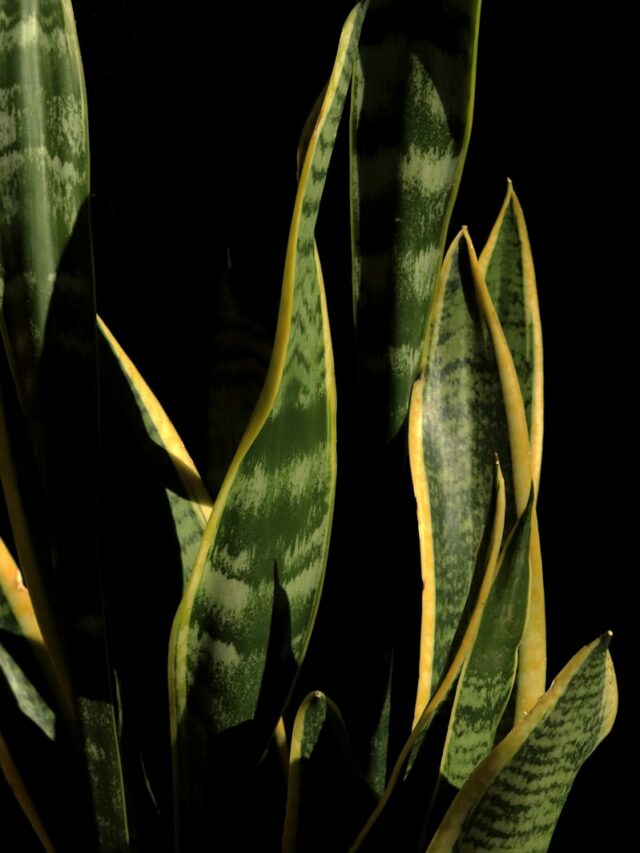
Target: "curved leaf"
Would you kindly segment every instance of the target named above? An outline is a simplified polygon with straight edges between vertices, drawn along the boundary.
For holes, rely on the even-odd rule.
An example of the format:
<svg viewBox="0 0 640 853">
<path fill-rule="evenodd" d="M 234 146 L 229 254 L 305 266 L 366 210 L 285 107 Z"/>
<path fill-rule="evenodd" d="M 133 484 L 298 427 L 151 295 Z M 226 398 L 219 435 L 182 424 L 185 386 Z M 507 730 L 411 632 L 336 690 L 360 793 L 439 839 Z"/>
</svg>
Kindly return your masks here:
<svg viewBox="0 0 640 853">
<path fill-rule="evenodd" d="M 219 495 L 173 627 L 169 663 L 176 780 L 182 805 L 178 833 L 194 835 L 203 821 L 210 820 L 211 803 L 201 801 L 202 779 L 220 771 L 220 752 L 227 739 L 220 736 L 252 721 L 258 758 L 275 727 L 305 651 L 315 617 L 327 557 L 335 487 L 335 392 L 332 355 L 323 285 L 314 240 L 314 228 L 329 160 L 348 87 L 355 48 L 365 9 L 358 4 L 344 26 L 336 62 L 302 170 L 290 234 L 275 345 L 266 385 Z"/>
<path fill-rule="evenodd" d="M 550 689 L 512 731 L 481 763 L 457 795 L 428 848 L 428 853 L 462 853 L 474 850 L 528 853 L 543 853 L 547 850 L 560 812 L 576 775 L 582 764 L 611 729 L 617 711 L 617 691 L 614 670 L 608 650 L 610 635 L 605 635 L 576 654 L 554 681 Z"/>
<path fill-rule="evenodd" d="M 186 585 L 195 561 L 207 520 L 210 516 L 213 503 L 187 450 L 161 405 L 129 358 L 102 319 L 98 317 L 98 327 L 111 350 L 130 388 L 141 416 L 147 434 L 151 441 L 165 452 L 167 459 L 173 467 L 183 490 L 183 495 L 167 488 L 167 498 L 171 511 L 180 548 L 183 573 L 183 580 Z"/>
<path fill-rule="evenodd" d="M 397 434 L 407 414 L 412 384 L 419 369 L 428 312 L 443 252 L 447 229 L 462 170 L 471 129 L 480 5 L 479 0 L 439 0 L 426 4 L 417 0 L 373 0 L 361 42 L 359 59 L 354 72 L 352 115 L 352 207 L 354 303 L 363 387 L 362 398 L 371 409 L 364 419 L 367 429 L 385 441 Z"/>
</svg>

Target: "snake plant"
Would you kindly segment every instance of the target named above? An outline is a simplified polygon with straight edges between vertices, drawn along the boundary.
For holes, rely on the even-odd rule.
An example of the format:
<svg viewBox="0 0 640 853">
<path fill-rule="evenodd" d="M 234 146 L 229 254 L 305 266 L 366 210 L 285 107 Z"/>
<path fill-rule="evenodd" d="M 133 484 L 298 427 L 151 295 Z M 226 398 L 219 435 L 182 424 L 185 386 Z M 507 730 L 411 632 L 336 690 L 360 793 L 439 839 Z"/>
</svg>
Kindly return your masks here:
<svg viewBox="0 0 640 853">
<path fill-rule="evenodd" d="M 471 132 L 481 0 L 362 0 L 343 26 L 332 73 L 302 133 L 298 149 L 298 179 L 273 342 L 265 339 L 255 305 L 241 297 L 233 265 L 216 281 L 218 309 L 210 321 L 215 361 L 201 398 L 210 402 L 209 454 L 194 462 L 161 404 L 96 309 L 91 236 L 87 100 L 71 0 L 0 0 L 0 481 L 0 768 L 27 821 L 24 829 L 48 851 L 204 850 L 363 851 L 546 851 L 575 774 L 613 725 L 618 697 L 607 634 L 580 649 L 549 685 L 546 671 L 545 609 L 536 503 L 541 473 L 543 418 L 542 340 L 533 263 L 523 211 L 511 183 L 487 243 L 478 255 L 466 228 L 446 240 Z M 330 159 L 349 92 L 353 300 L 344 317 L 327 297 L 315 232 Z M 334 359 L 331 328 L 353 331 Z M 337 419 L 341 399 L 350 419 Z"/>
</svg>

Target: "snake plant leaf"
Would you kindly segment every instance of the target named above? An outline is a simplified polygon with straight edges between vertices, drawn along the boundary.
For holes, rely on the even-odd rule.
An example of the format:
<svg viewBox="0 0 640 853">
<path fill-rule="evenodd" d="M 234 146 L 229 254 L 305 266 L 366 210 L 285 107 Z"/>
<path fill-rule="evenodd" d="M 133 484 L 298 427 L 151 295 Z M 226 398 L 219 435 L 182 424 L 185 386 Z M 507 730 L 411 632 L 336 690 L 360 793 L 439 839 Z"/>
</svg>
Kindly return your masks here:
<svg viewBox="0 0 640 853">
<path fill-rule="evenodd" d="M 452 785 L 460 789 L 476 766 L 491 750 L 499 723 L 512 691 L 516 673 L 518 647 L 522 639 L 527 613 L 529 594 L 529 557 L 531 530 L 532 498 L 528 507 L 519 520 L 505 548 L 474 640 L 459 678 L 441 765 L 441 775 Z"/>
<path fill-rule="evenodd" d="M 359 61 L 354 72 L 352 115 L 352 207 L 354 308 L 358 333 L 364 400 L 370 401 L 372 409 L 364 420 L 380 439 L 392 438 L 398 432 L 407 415 L 412 385 L 420 366 L 427 316 L 442 257 L 449 219 L 457 191 L 470 135 L 480 6 L 479 0 L 439 0 L 426 4 L 417 0 L 373 0 L 361 41 Z"/>
<path fill-rule="evenodd" d="M 308 852 L 332 849 L 345 850 L 376 804 L 377 799 L 354 759 L 342 717 L 336 705 L 321 692 L 317 691 L 308 695 L 303 701 L 295 718 L 291 742 L 289 781 L 283 847 L 283 853 Z"/>
<path fill-rule="evenodd" d="M 531 320 L 534 355 L 530 384 L 532 388 L 532 424 L 531 435 L 541 444 L 532 458 L 524 399 L 530 395 L 521 391 L 522 383 L 504 330 L 478 261 L 480 287 L 478 293 L 490 332 L 496 356 L 506 407 L 513 468 L 514 492 L 518 514 L 522 512 L 527 501 L 532 476 L 536 487 L 541 455 L 542 423 L 542 408 L 540 403 L 542 375 L 541 334 L 538 320 Z M 531 589 L 529 613 L 520 652 L 519 668 L 515 702 L 515 721 L 530 709 L 546 689 L 546 624 L 541 549 L 536 510 L 534 505 L 531 544 Z M 536 311 L 534 282 L 529 271 L 525 291 L 525 301 L 533 315 Z M 521 239 L 527 246 L 525 221 L 520 216 Z M 514 318 L 506 320 L 513 339 Z M 518 344 L 516 340 L 516 358 L 522 369 L 522 357 L 518 355 Z M 523 268 L 528 268 L 530 257 L 527 262 L 523 261 Z"/>
<path fill-rule="evenodd" d="M 507 530 L 513 523 L 515 506 L 507 416 L 492 341 L 476 295 L 481 284 L 470 239 L 465 229 L 455 238 L 444 260 L 429 322 L 426 365 L 413 390 L 409 427 L 410 462 L 418 515 L 423 583 L 420 668 L 415 714 L 417 722 L 443 673 L 469 592 L 476 556 L 489 516 L 495 454 L 500 460 L 506 482 Z"/>
<path fill-rule="evenodd" d="M 539 487 L 542 453 L 543 423 L 543 356 L 541 324 L 532 254 L 523 212 L 510 180 L 501 211 L 479 259 L 479 265 L 483 274 L 517 373 L 528 425 L 531 469 L 536 495 Z M 546 673 L 546 634 L 541 552 L 537 518 L 534 510 L 531 550 L 531 600 L 527 629 L 521 650 L 515 711 L 516 719 L 529 709 L 545 691 Z"/>
<path fill-rule="evenodd" d="M 480 849 L 484 851 L 518 851 L 522 853 L 542 853 L 547 850 L 560 813 L 575 777 L 582 764 L 611 729 L 617 710 L 617 690 L 614 669 L 608 649 L 610 637 L 606 634 L 578 652 L 555 679 L 550 689 L 533 708 L 479 765 L 457 795 L 429 846 L 427 853 L 458 853 Z"/>
<path fill-rule="evenodd" d="M 98 317 L 98 327 L 115 358 L 135 401 L 147 434 L 154 447 L 164 450 L 163 457 L 174 468 L 178 482 L 175 490 L 167 488 L 166 492 L 179 544 L 183 575 L 183 581 L 185 585 L 192 570 L 200 543 L 213 503 L 192 460 L 174 427 L 161 405 L 103 320 Z"/>
<path fill-rule="evenodd" d="M 521 205 L 510 180 L 505 200 L 487 242 L 480 255 L 478 261 L 502 327 L 518 376 L 529 430 L 532 472 L 536 493 L 539 485 L 542 451 L 543 427 L 543 355 L 541 323 L 532 253 L 525 220 Z"/>
<path fill-rule="evenodd" d="M 377 805 L 349 850 L 375 851 L 391 844 L 397 825 L 397 814 L 403 810 L 408 779 L 415 778 L 416 761 L 428 742 L 427 736 L 432 722 L 450 693 L 471 650 L 495 577 L 504 533 L 506 500 L 504 479 L 496 459 L 493 492 L 487 527 L 483 541 L 473 585 L 473 602 L 469 602 L 469 614 L 454 653 L 443 677 L 406 742 L 393 768 L 389 780 Z M 404 824 L 403 833 L 408 828 Z"/>
<path fill-rule="evenodd" d="M 12 490 L 4 488 L 19 558 L 47 646 L 56 660 L 66 659 L 76 701 L 75 723 L 84 751 L 94 804 L 97 846 L 126 850 L 128 843 L 125 809 L 104 632 L 104 619 L 96 546 L 98 418 L 96 368 L 96 325 L 89 209 L 89 169 L 86 94 L 71 0 L 6 0 L 0 20 L 0 299 L 0 330 L 39 473 L 37 485 L 21 474 L 21 488 L 40 488 L 44 494 L 42 514 L 21 513 Z M 23 545 L 28 542 L 36 545 L 26 554 Z"/>
<path fill-rule="evenodd" d="M 203 776 L 210 776 L 226 739 L 220 736 L 247 723 L 256 733 L 258 757 L 275 727 L 305 651 L 315 617 L 326 562 L 334 500 L 336 464 L 335 382 L 324 291 L 314 239 L 314 229 L 330 156 L 350 80 L 352 63 L 365 9 L 360 3 L 345 22 L 333 71 L 302 170 L 291 227 L 274 350 L 265 387 L 211 514 L 196 564 L 174 622 L 170 646 L 169 669 L 176 780 L 181 804 L 178 835 L 197 833 L 196 822 L 209 819 L 212 807 L 200 794 Z"/>
</svg>

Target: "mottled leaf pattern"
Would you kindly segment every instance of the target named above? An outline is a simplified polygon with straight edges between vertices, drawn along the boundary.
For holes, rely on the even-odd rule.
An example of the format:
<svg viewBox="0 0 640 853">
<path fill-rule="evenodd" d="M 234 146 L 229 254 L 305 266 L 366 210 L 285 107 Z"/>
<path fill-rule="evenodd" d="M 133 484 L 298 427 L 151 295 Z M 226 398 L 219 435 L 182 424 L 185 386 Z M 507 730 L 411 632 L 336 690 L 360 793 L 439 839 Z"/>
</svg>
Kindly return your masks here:
<svg viewBox="0 0 640 853">
<path fill-rule="evenodd" d="M 5 0 L 0 13 L 0 330 L 16 390 L 3 387 L 3 397 L 17 392 L 37 467 L 35 479 L 19 470 L 20 491 L 24 491 L 25 518 L 10 488 L 5 492 L 20 561 L 48 649 L 58 663 L 65 655 L 75 695 L 79 739 L 84 745 L 88 780 L 93 788 L 97 844 L 123 850 L 128 844 L 124 798 L 119 772 L 119 753 L 113 715 L 96 542 L 98 423 L 96 368 L 96 326 L 89 210 L 89 169 L 86 94 L 71 0 Z M 39 492 L 38 512 L 34 512 L 30 492 Z"/>
<path fill-rule="evenodd" d="M 335 483 L 335 393 L 331 348 L 324 295 L 314 240 L 314 228 L 331 152 L 350 79 L 354 50 L 365 10 L 359 4 L 345 24 L 333 72 L 302 171 L 290 235 L 274 351 L 264 391 L 216 501 L 197 561 L 173 626 L 170 656 L 170 684 L 172 692 L 173 737 L 176 743 L 178 778 L 185 804 L 192 809 L 199 779 L 192 768 L 203 766 L 217 736 L 255 718 L 262 694 L 270 709 L 261 711 L 265 726 L 273 731 L 307 643 L 315 616 L 327 556 Z M 273 655 L 283 663 L 272 686 L 263 683 Z"/>
<path fill-rule="evenodd" d="M 505 201 L 487 242 L 479 257 L 479 263 L 513 358 L 521 389 L 530 438 L 532 473 L 537 492 L 539 483 L 542 451 L 543 425 L 543 358 L 541 324 L 532 254 L 523 212 L 510 180 Z"/>
<path fill-rule="evenodd" d="M 342 717 L 336 705 L 322 693 L 318 691 L 307 696 L 299 708 L 293 727 L 287 805 L 283 846 L 283 853 L 309 853 L 331 849 L 345 850 L 378 800 L 354 760 Z"/>
<path fill-rule="evenodd" d="M 427 733 L 432 722 L 452 688 L 472 647 L 494 580 L 503 537 L 505 520 L 505 483 L 498 462 L 495 466 L 495 482 L 489 514 L 483 564 L 477 567 L 479 578 L 478 591 L 463 633 L 448 667 L 436 690 L 417 721 L 396 762 L 382 797 L 350 849 L 372 851 L 380 849 L 379 833 L 384 822 L 379 820 L 389 805 L 403 796 L 403 786 L 412 769 L 421 749 L 428 748 Z"/>
<path fill-rule="evenodd" d="M 479 0 L 439 0 L 426 4 L 418 0 L 372 0 L 360 47 L 360 56 L 354 72 L 352 119 L 352 193 L 354 305 L 358 334 L 364 399 L 370 407 L 365 422 L 377 438 L 391 438 L 398 432 L 407 414 L 412 384 L 420 365 L 427 315 L 443 252 L 449 219 L 460 178 L 470 133 L 480 4 Z"/>
<path fill-rule="evenodd" d="M 481 286 L 471 242 L 465 230 L 457 236 L 445 257 L 431 315 L 424 372 L 414 388 L 409 427 L 410 460 L 418 513 L 423 581 L 423 601 L 420 670 L 415 716 L 417 721 L 440 679 L 468 596 L 477 553 L 489 515 L 495 455 L 500 459 L 507 487 L 507 529 L 513 524 L 515 508 L 507 417 L 492 342 L 476 293 Z"/>
<path fill-rule="evenodd" d="M 547 850 L 561 810 L 576 775 L 582 764 L 611 729 L 617 709 L 617 691 L 614 670 L 607 649 L 610 637 L 606 635 L 580 651 L 555 679 L 552 686 L 531 711 L 481 763 L 457 795 L 428 849 L 428 853 L 465 853 L 476 850 L 527 853 L 543 853 Z"/>
<path fill-rule="evenodd" d="M 477 764 L 492 748 L 497 728 L 510 696 L 516 673 L 517 655 L 525 624 L 529 594 L 529 556 L 532 502 L 521 517 L 506 547 L 484 609 L 477 633 L 462 670 L 456 691 L 442 763 L 441 774 L 451 784 L 460 788 Z"/>
<path fill-rule="evenodd" d="M 543 426 L 543 369 L 542 336 L 534 268 L 524 215 L 518 199 L 509 181 L 506 198 L 479 261 L 495 311 L 493 327 L 500 328 L 500 341 L 495 348 L 504 352 L 506 361 L 513 362 L 522 398 L 529 434 L 529 464 L 537 497 L 541 470 Z M 515 712 L 517 718 L 529 710 L 546 689 L 546 627 L 541 550 L 536 511 L 534 507 L 531 548 L 531 599 L 527 626 L 521 649 Z M 524 485 L 520 497 L 524 496 Z"/>
</svg>

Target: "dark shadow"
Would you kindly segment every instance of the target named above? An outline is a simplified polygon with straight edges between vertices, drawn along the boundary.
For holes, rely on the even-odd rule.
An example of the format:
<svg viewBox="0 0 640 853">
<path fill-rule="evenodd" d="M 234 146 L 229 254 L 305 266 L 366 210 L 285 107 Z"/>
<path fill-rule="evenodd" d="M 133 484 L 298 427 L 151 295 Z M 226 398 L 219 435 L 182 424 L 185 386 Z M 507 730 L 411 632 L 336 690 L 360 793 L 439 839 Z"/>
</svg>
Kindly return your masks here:
<svg viewBox="0 0 640 853">
<path fill-rule="evenodd" d="M 279 851 L 286 795 L 284 776 L 271 738 L 292 687 L 297 671 L 292 649 L 290 607 L 286 592 L 280 583 L 277 566 L 274 562 L 271 620 L 263 678 L 253 718 L 220 732 L 213 731 L 208 705 L 211 696 L 209 658 L 202 657 L 191 683 L 189 703 L 179 728 L 178 739 L 183 746 L 187 769 L 181 784 L 181 850 L 191 853 L 204 849 L 214 837 L 218 849 L 225 851 L 252 849 Z"/>
</svg>

